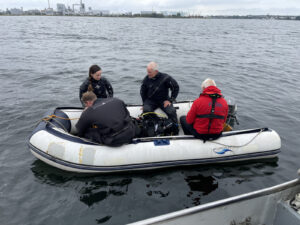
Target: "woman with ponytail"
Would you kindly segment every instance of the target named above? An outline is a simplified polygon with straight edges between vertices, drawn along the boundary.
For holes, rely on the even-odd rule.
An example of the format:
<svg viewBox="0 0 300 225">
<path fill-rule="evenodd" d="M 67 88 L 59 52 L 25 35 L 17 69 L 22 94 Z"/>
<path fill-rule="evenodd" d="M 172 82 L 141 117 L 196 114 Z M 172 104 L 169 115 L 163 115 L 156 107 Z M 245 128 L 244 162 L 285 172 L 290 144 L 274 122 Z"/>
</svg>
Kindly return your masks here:
<svg viewBox="0 0 300 225">
<path fill-rule="evenodd" d="M 113 89 L 109 81 L 105 78 L 101 76 L 102 72 L 101 68 L 97 65 L 92 65 L 89 69 L 89 77 L 81 84 L 79 92 L 79 95 L 80 101 L 84 92 L 90 91 L 94 92 L 97 97 L 98 98 L 102 98 L 113 97 Z"/>
</svg>

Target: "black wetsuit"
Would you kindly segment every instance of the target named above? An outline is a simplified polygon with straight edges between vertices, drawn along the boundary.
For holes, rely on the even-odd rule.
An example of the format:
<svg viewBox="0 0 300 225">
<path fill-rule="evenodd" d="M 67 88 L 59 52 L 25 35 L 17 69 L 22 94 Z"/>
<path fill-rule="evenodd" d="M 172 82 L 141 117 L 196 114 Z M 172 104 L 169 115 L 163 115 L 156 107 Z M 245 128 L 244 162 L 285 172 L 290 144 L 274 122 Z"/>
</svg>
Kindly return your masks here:
<svg viewBox="0 0 300 225">
<path fill-rule="evenodd" d="M 92 106 L 85 110 L 82 114 L 76 126 L 78 132 L 78 136 L 83 137 L 89 138 L 96 142 L 111 146 L 119 146 L 126 143 L 130 143 L 135 136 L 135 126 L 132 121 L 129 113 L 123 101 L 119 99 L 115 98 L 104 98 L 100 99 L 97 99 Z"/>
<path fill-rule="evenodd" d="M 113 97 L 113 89 L 109 81 L 103 77 L 102 76 L 100 80 L 96 80 L 92 78 L 91 81 L 93 89 L 93 92 L 96 94 L 97 98 L 102 98 Z M 90 83 L 89 78 L 88 78 L 80 85 L 79 95 L 80 101 L 83 94 L 84 93 L 88 90 L 88 87 Z"/>
<path fill-rule="evenodd" d="M 143 103 L 143 112 L 149 112 L 153 111 L 158 107 L 162 109 L 168 116 L 173 122 L 178 123 L 177 116 L 175 108 L 171 104 L 171 106 L 164 107 L 164 101 L 169 100 L 167 101 L 174 102 L 179 92 L 179 86 L 175 79 L 168 75 L 164 73 L 158 72 L 154 78 L 149 78 L 147 75 L 144 79 L 141 86 L 140 92 Z M 169 97 L 169 88 L 171 91 L 171 97 Z"/>
</svg>

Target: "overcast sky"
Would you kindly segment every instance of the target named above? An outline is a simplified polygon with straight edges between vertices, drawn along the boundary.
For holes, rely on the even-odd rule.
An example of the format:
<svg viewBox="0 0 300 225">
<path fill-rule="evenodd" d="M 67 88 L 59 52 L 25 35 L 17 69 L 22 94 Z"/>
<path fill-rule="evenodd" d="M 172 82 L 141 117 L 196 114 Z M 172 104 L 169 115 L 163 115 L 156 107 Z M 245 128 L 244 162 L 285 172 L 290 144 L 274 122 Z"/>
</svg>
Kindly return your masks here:
<svg viewBox="0 0 300 225">
<path fill-rule="evenodd" d="M 152 11 L 150 10 L 159 11 L 180 11 L 189 12 L 190 14 L 213 15 L 234 15 L 263 14 L 294 15 L 300 15 L 300 0 L 82 0 L 86 7 L 86 8 L 91 7 L 96 10 L 108 10 L 111 12 L 129 12 Z M 6 9 L 23 7 L 24 10 L 33 9 L 44 9 L 48 7 L 48 0 L 0 0 L 0 9 L 4 10 Z M 56 4 L 61 3 L 72 7 L 72 4 L 81 2 L 79 0 L 50 0 L 50 6 L 56 10 Z"/>
</svg>

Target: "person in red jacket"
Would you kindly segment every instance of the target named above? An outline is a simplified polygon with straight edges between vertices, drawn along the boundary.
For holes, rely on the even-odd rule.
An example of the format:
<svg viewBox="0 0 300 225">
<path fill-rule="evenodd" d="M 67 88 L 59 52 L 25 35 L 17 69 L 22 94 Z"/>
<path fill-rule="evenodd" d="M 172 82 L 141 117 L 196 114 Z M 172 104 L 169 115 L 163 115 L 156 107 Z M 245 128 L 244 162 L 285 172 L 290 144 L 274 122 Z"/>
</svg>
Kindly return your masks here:
<svg viewBox="0 0 300 225">
<path fill-rule="evenodd" d="M 200 139 L 205 140 L 213 140 L 219 138 L 221 135 L 223 130 L 223 126 L 226 121 L 228 113 L 228 106 L 226 101 L 223 97 L 220 90 L 216 86 L 216 84 L 214 80 L 208 78 L 201 85 L 202 89 L 202 93 L 200 94 L 199 98 L 194 101 L 192 106 L 187 115 L 188 116 L 181 116 L 180 121 L 185 135 L 191 134 Z"/>
</svg>

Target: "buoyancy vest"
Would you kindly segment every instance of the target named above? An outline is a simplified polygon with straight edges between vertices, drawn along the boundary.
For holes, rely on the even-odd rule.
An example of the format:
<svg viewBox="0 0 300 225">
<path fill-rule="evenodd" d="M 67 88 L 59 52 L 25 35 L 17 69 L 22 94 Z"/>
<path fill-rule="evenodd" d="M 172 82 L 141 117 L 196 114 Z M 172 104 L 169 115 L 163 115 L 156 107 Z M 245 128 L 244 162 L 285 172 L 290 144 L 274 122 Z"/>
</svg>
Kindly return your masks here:
<svg viewBox="0 0 300 225">
<path fill-rule="evenodd" d="M 212 103 L 211 112 L 208 114 L 204 114 L 198 115 L 195 117 L 200 118 L 209 118 L 208 130 L 207 132 L 208 134 L 211 126 L 211 124 L 213 119 L 220 119 L 224 120 L 225 117 L 220 115 L 216 115 L 215 112 L 215 104 L 217 99 L 222 97 L 222 95 L 215 93 L 213 94 L 202 94 L 200 95 L 205 95 L 210 97 L 212 99 Z"/>
</svg>

